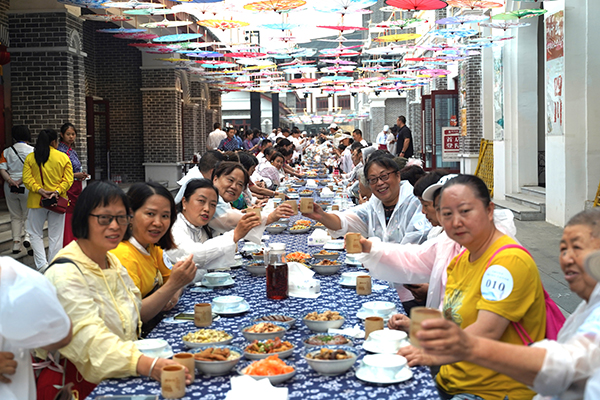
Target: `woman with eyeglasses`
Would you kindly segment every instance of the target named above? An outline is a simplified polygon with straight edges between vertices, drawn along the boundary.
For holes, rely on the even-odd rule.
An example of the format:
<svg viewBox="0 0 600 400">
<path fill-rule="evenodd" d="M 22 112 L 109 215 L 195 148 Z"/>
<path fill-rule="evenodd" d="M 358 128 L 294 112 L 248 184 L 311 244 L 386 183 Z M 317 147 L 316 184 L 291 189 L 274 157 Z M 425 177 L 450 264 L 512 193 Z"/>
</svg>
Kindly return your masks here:
<svg viewBox="0 0 600 400">
<path fill-rule="evenodd" d="M 141 293 L 142 299 L 141 319 L 144 323 L 143 332 L 144 337 L 162 318 L 161 312 L 166 312 L 173 308 L 177 303 L 184 287 L 194 279 L 196 272 L 196 268 L 191 255 L 173 265 L 163 255 L 163 250 L 170 250 L 176 247 L 172 236 L 171 229 L 177 218 L 175 202 L 170 192 L 163 186 L 154 182 L 146 182 L 133 184 L 127 194 L 131 207 L 130 211 L 132 215 L 130 226 L 117 248 L 111 251 L 128 271 L 134 283 Z"/>
<path fill-rule="evenodd" d="M 307 217 L 318 221 L 330 230 L 332 237 L 340 237 L 349 232 L 361 233 L 365 237 L 378 237 L 382 242 L 405 243 L 422 243 L 426 238 L 431 226 L 421 211 L 421 205 L 419 201 L 413 194 L 413 187 L 406 181 L 401 181 L 399 168 L 392 158 L 380 156 L 375 158 L 371 157 L 365 166 L 364 171 L 365 176 L 373 195 L 368 202 L 344 211 L 325 212 L 319 205 L 315 203 L 313 213 L 303 214 Z"/>
<path fill-rule="evenodd" d="M 74 211 L 72 226 L 73 233 L 77 239 L 62 249 L 44 274 L 55 287 L 58 299 L 72 322 L 73 336 L 70 344 L 60 349 L 60 360 L 54 360 L 64 368 L 66 383 L 73 382 L 79 393 L 79 398 L 84 398 L 104 379 L 144 375 L 160 381 L 162 367 L 175 363 L 170 360 L 142 355 L 133 342 L 139 338 L 144 311 L 140 292 L 117 257 L 109 252 L 119 245 L 128 227 L 129 221 L 129 201 L 125 193 L 114 184 L 107 182 L 96 182 L 82 191 Z M 38 379 L 38 398 L 51 399 L 58 390 L 53 384 L 63 385 L 63 375 L 45 367 Z M 38 351 L 38 355 L 46 358 L 46 352 Z M 40 382 L 47 382 L 47 387 L 40 387 Z"/>
</svg>

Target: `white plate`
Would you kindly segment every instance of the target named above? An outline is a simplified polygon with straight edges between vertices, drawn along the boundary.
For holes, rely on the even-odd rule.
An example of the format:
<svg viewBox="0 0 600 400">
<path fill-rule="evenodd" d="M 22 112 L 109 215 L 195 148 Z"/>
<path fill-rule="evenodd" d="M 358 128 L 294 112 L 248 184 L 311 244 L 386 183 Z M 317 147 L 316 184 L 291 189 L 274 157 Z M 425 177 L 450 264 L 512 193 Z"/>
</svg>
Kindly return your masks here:
<svg viewBox="0 0 600 400">
<path fill-rule="evenodd" d="M 161 358 L 171 358 L 174 354 L 174 353 L 170 345 L 163 351 L 163 353 L 159 356 L 157 357 Z"/>
<path fill-rule="evenodd" d="M 220 315 L 233 315 L 243 313 L 249 310 L 250 310 L 250 306 L 248 302 L 244 300 L 241 305 L 234 309 L 232 309 L 225 311 L 219 311 L 219 309 L 213 305 L 212 307 L 212 311 Z"/>
<path fill-rule="evenodd" d="M 299 197 L 300 196 L 296 193 L 288 193 L 287 196 L 288 197 L 291 199 L 298 199 Z"/>
<path fill-rule="evenodd" d="M 366 368 L 361 367 L 356 370 L 355 376 L 359 379 L 366 382 L 385 385 L 398 383 L 403 382 L 412 378 L 413 374 L 410 368 L 406 367 L 398 374 L 394 380 L 390 380 L 382 378 L 378 379 L 372 379 L 366 372 Z"/>
<path fill-rule="evenodd" d="M 362 320 L 365 320 L 365 318 L 373 316 L 378 316 L 383 318 L 385 322 L 387 322 L 391 316 L 397 313 L 397 310 L 394 311 L 384 316 L 380 315 L 373 314 L 369 312 L 363 310 L 359 310 L 356 315 L 356 317 Z"/>
<path fill-rule="evenodd" d="M 234 285 L 235 283 L 235 281 L 230 277 L 224 283 L 215 285 L 208 283 L 204 278 L 202 281 L 202 285 L 209 288 L 216 288 Z"/>
<path fill-rule="evenodd" d="M 361 265 L 362 267 L 362 263 L 358 261 L 354 260 L 348 260 L 348 258 L 345 258 L 347 259 L 343 262 L 347 265 L 360 267 Z"/>
<path fill-rule="evenodd" d="M 343 250 L 344 246 L 344 240 L 340 240 L 342 239 L 338 240 L 332 240 L 324 244 L 323 248 L 327 250 Z"/>
<path fill-rule="evenodd" d="M 396 354 L 399 348 L 401 348 L 410 345 L 410 342 L 407 340 L 402 342 L 398 349 L 386 348 L 382 348 L 380 344 L 375 341 L 370 341 L 367 339 L 362 346 L 364 350 L 371 353 L 382 354 Z"/>
</svg>

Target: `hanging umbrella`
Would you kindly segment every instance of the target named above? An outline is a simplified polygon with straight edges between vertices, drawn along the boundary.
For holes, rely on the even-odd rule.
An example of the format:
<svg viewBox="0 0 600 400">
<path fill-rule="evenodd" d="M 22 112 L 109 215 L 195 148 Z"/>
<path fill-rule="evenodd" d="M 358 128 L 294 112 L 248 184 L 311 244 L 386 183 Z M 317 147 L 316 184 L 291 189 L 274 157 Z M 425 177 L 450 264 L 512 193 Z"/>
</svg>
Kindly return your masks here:
<svg viewBox="0 0 600 400">
<path fill-rule="evenodd" d="M 516 38 L 513 36 L 486 36 L 488 37 L 483 37 L 474 39 L 470 39 L 469 43 L 483 43 L 510 40 Z"/>
<path fill-rule="evenodd" d="M 200 52 L 190 52 L 186 54 L 190 57 L 199 58 L 216 58 L 221 57 L 224 55 L 222 53 L 209 51 L 202 51 Z"/>
<path fill-rule="evenodd" d="M 145 9 L 139 9 L 127 10 L 123 11 L 124 14 L 129 15 L 169 15 L 174 14 L 177 12 L 176 11 L 168 9 L 152 8 L 149 8 Z M 156 5 L 156 7 L 160 7 L 162 5 Z"/>
<path fill-rule="evenodd" d="M 320 69 L 321 72 L 327 72 L 340 73 L 349 72 L 347 73 L 354 71 L 355 68 L 350 66 L 336 66 L 334 67 L 325 67 Z"/>
<path fill-rule="evenodd" d="M 395 55 L 402 54 L 408 51 L 408 46 L 400 46 L 392 44 L 384 47 L 377 47 L 363 51 L 368 54 L 375 55 Z"/>
<path fill-rule="evenodd" d="M 403 29 L 416 26 L 421 24 L 421 22 L 427 22 L 423 19 L 413 18 L 412 19 L 402 20 L 384 21 L 377 24 L 376 27 L 381 28 L 388 28 Z"/>
<path fill-rule="evenodd" d="M 485 15 L 478 15 L 468 14 L 466 15 L 461 15 L 450 17 L 445 18 L 435 21 L 436 24 L 443 25 L 450 25 L 470 23 L 476 23 L 485 21 L 489 19 L 489 17 Z"/>
<path fill-rule="evenodd" d="M 496 29 L 502 29 L 505 31 L 508 29 L 514 29 L 528 26 L 531 24 L 518 20 L 497 20 L 495 21 L 483 22 L 479 25 L 485 27 Z"/>
<path fill-rule="evenodd" d="M 334 76 L 325 76 L 319 79 L 320 82 L 351 82 L 355 79 L 351 76 L 332 75 Z"/>
<path fill-rule="evenodd" d="M 328 29 L 339 30 L 340 32 L 347 31 L 365 30 L 369 29 L 364 27 L 350 26 L 315 26 L 318 28 Z"/>
<path fill-rule="evenodd" d="M 284 30 L 289 30 L 297 28 L 301 26 L 300 24 L 284 23 L 271 23 L 269 24 L 265 24 L 261 25 L 261 27 L 269 29 L 279 30 L 286 31 Z"/>
<path fill-rule="evenodd" d="M 58 0 L 58 2 L 64 4 L 77 7 L 86 8 L 108 8 L 103 6 L 103 4 L 107 1 L 105 0 Z"/>
<path fill-rule="evenodd" d="M 377 3 L 377 0 L 328 0 L 326 1 L 322 1 L 318 4 L 314 4 L 313 7 L 316 11 L 329 13 L 330 12 L 335 12 L 344 14 L 354 12 L 355 10 L 367 8 Z"/>
<path fill-rule="evenodd" d="M 141 48 L 155 48 L 164 47 L 164 45 L 160 43 L 153 43 L 144 42 L 140 43 L 129 43 L 128 46 L 136 47 Z"/>
<path fill-rule="evenodd" d="M 440 51 L 452 49 L 457 49 L 458 47 L 448 45 L 444 43 L 440 43 L 442 44 L 430 45 L 420 45 L 415 47 L 430 51 Z"/>
<path fill-rule="evenodd" d="M 221 2 L 224 0 L 173 0 L 181 3 L 190 4 L 199 4 L 212 3 Z"/>
<path fill-rule="evenodd" d="M 228 53 L 224 54 L 224 57 L 235 58 L 253 58 L 262 57 L 266 56 L 266 53 L 252 52 L 238 52 L 234 53 Z"/>
<path fill-rule="evenodd" d="M 111 1 L 103 3 L 103 6 L 113 8 L 139 9 L 160 8 L 164 8 L 166 5 L 159 3 L 145 2 L 141 2 L 134 0 L 129 1 L 121 2 L 113 2 Z"/>
<path fill-rule="evenodd" d="M 355 65 L 358 63 L 346 60 L 342 60 L 338 58 L 334 59 L 328 59 L 320 60 L 325 63 L 329 63 L 339 65 Z"/>
<path fill-rule="evenodd" d="M 471 10 L 478 9 L 482 9 L 497 8 L 502 7 L 505 5 L 501 2 L 492 1 L 484 0 L 447 0 L 449 6 L 453 7 L 471 9 Z"/>
<path fill-rule="evenodd" d="M 543 9 L 521 9 L 498 14 L 493 16 L 491 20 L 519 20 L 525 18 L 530 18 L 539 16 L 545 14 L 549 10 Z"/>
<path fill-rule="evenodd" d="M 427 10 L 434 10 L 446 8 L 448 5 L 445 1 L 439 0 L 387 0 L 386 3 L 387 5 L 403 9 L 404 10 L 420 11 Z"/>
<path fill-rule="evenodd" d="M 279 12 L 286 11 L 300 7 L 306 4 L 306 1 L 302 0 L 265 0 L 251 3 L 244 5 L 244 9 L 252 11 L 270 11 Z"/>
<path fill-rule="evenodd" d="M 421 35 L 420 34 L 412 33 L 407 33 L 405 34 L 400 34 L 383 36 L 375 38 L 374 41 L 381 42 L 396 42 L 407 41 L 415 39 L 421 37 Z"/>
<path fill-rule="evenodd" d="M 346 50 L 356 49 L 361 47 L 361 45 L 349 46 L 341 46 L 341 45 L 336 48 L 329 49 L 325 49 L 318 51 L 322 54 L 333 54 L 343 52 Z"/>
<path fill-rule="evenodd" d="M 129 28 L 129 29 L 121 27 L 122 28 L 114 28 L 102 29 L 96 30 L 96 32 L 105 33 L 112 33 L 116 34 L 127 33 L 139 33 L 148 31 L 145 29 L 139 29 Z"/>
<path fill-rule="evenodd" d="M 438 76 L 444 76 L 450 74 L 451 72 L 450 70 L 442 69 L 428 69 L 424 70 L 421 70 L 420 73 L 421 75 Z"/>
<path fill-rule="evenodd" d="M 121 39 L 140 40 L 152 40 L 158 37 L 158 35 L 149 33 L 119 33 L 121 34 L 117 34 L 113 35 L 113 37 Z"/>
<path fill-rule="evenodd" d="M 105 22 L 120 22 L 129 21 L 133 19 L 132 17 L 122 15 L 102 14 L 88 14 L 86 15 L 82 15 L 81 17 L 87 20 Z"/>
<path fill-rule="evenodd" d="M 158 38 L 153 39 L 153 42 L 160 42 L 158 43 L 167 42 L 178 42 L 191 40 L 199 38 L 203 36 L 202 34 L 172 34 L 174 35 L 169 35 L 157 37 Z"/>
<path fill-rule="evenodd" d="M 394 63 L 402 61 L 399 59 L 377 59 L 375 60 L 363 60 L 363 63 Z"/>
<path fill-rule="evenodd" d="M 199 16 L 203 15 L 208 12 L 212 12 L 213 14 L 217 14 L 220 9 L 222 3 L 218 2 L 194 3 L 187 2 L 185 3 L 176 5 L 170 8 L 176 12 L 184 12 L 195 16 Z M 198 18 L 199 20 L 204 18 L 203 16 Z M 220 0 L 221 2 L 224 0 Z"/>
<path fill-rule="evenodd" d="M 140 24 L 141 27 L 146 28 L 152 29 L 157 28 L 162 28 L 175 27 L 186 26 L 192 24 L 192 22 L 190 21 L 172 21 L 165 19 L 164 20 L 157 22 L 152 22 Z"/>
<path fill-rule="evenodd" d="M 224 30 L 238 28 L 250 25 L 248 22 L 231 20 L 223 20 L 211 19 L 209 20 L 200 20 L 196 23 L 202 26 Z"/>
<path fill-rule="evenodd" d="M 301 78 L 297 79 L 293 79 L 288 82 L 291 84 L 299 84 L 304 85 L 313 83 L 317 81 L 317 79 L 309 78 Z"/>
<path fill-rule="evenodd" d="M 461 38 L 473 36 L 477 35 L 479 31 L 472 29 L 461 29 L 448 28 L 444 29 L 439 29 L 431 31 L 430 34 L 435 37 L 440 37 L 448 39 L 453 38 Z"/>
<path fill-rule="evenodd" d="M 244 65 L 271 65 L 274 63 L 270 60 L 266 59 L 243 58 L 239 58 L 241 59 L 236 59 L 236 63 Z"/>
</svg>

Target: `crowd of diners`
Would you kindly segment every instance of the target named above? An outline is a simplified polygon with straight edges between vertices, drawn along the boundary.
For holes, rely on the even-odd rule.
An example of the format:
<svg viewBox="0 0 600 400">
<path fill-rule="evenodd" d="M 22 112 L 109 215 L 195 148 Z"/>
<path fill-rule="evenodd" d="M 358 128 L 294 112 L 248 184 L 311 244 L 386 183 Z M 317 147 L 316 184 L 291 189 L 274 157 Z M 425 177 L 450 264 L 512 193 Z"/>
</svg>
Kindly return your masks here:
<svg viewBox="0 0 600 400">
<path fill-rule="evenodd" d="M 484 181 L 473 175 L 451 174 L 443 170 L 423 171 L 418 162 L 364 141 L 359 129 L 346 133 L 336 126 L 318 135 L 307 135 L 296 128 L 276 130 L 267 136 L 256 130 L 240 137 L 233 126 L 210 134 L 198 164 L 186 174 L 175 197 L 166 187 L 154 182 L 133 183 L 125 193 L 116 183 L 99 181 L 81 185 L 88 178 L 73 148 L 77 133 L 74 126 L 66 123 L 59 132 L 49 129 L 41 131 L 33 148 L 27 127 L 13 128 L 14 147 L 5 149 L 0 160 L 0 173 L 5 180 L 5 191 L 21 198 L 10 198 L 14 249 L 20 252 L 22 245 L 33 250 L 36 268 L 29 268 L 9 257 L 0 258 L 0 399 L 53 399 L 62 383 L 73 383 L 82 400 L 104 379 L 137 376 L 160 380 L 163 368 L 175 361 L 147 356 L 141 353 L 133 342 L 146 336 L 177 303 L 183 291 L 213 265 L 233 264 L 237 243 L 243 239 L 259 243 L 266 225 L 294 215 L 291 205 L 283 203 L 259 216 L 244 209 L 264 206 L 285 180 L 306 177 L 305 159 L 318 160 L 327 165 L 354 205 L 344 210 L 328 212 L 315 203 L 313 212 L 302 215 L 324 224 L 334 239 L 352 231 L 361 234 L 362 253 L 357 257 L 373 276 L 394 286 L 407 314 L 392 315 L 387 327 L 409 332 L 411 308 L 419 305 L 441 310 L 444 318 L 424 321 L 417 336 L 423 348 L 408 346 L 398 350 L 411 366 L 430 366 L 441 398 L 458 400 L 555 398 L 560 399 L 600 399 L 600 307 L 600 263 L 590 255 L 600 250 L 600 210 L 585 210 L 572 217 L 565 227 L 557 254 L 567 285 L 583 302 L 565 322 L 547 312 L 548 303 L 536 263 L 527 250 L 518 243 L 511 211 L 496 209 Z M 71 199 L 67 213 L 59 213 L 43 207 L 40 199 Z M 47 257 L 41 237 L 47 221 L 49 242 Z M 556 336 L 549 328 L 560 329 Z"/>
</svg>

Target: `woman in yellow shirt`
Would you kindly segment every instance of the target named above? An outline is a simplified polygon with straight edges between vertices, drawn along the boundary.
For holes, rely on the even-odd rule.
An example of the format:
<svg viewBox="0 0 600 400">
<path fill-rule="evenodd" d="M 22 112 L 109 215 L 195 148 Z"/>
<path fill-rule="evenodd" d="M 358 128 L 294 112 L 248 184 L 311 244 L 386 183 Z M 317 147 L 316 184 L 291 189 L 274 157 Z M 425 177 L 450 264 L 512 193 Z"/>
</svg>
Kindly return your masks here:
<svg viewBox="0 0 600 400">
<path fill-rule="evenodd" d="M 194 279 L 196 272 L 196 268 L 191 255 L 173 265 L 163 255 L 163 250 L 169 250 L 176 247 L 172 238 L 171 229 L 177 218 L 176 207 L 171 193 L 162 185 L 152 182 L 133 184 L 128 192 L 132 216 L 130 227 L 125 234 L 124 239 L 112 253 L 118 257 L 122 264 L 128 271 L 131 278 L 142 294 L 142 304 L 141 317 L 145 325 L 143 329 L 144 333 L 149 332 L 161 319 L 160 311 L 168 311 L 176 305 L 184 287 Z"/>
<path fill-rule="evenodd" d="M 73 171 L 69 156 L 57 150 L 59 141 L 57 132 L 51 129 L 41 130 L 37 139 L 34 151 L 25 158 L 23 169 L 23 183 L 29 191 L 27 205 L 29 212 L 26 227 L 27 231 L 30 235 L 30 241 L 34 254 L 35 265 L 38 270 L 42 270 L 48 265 L 43 240 L 43 225 L 48 220 L 48 228 L 49 250 L 48 259 L 52 260 L 62 247 L 65 219 L 65 215 L 51 211 L 40 206 L 40 200 L 61 197 L 67 199 L 67 193 L 73 182 Z"/>
<path fill-rule="evenodd" d="M 442 188 L 438 218 L 448 236 L 467 249 L 453 259 L 448 268 L 448 275 L 443 308 L 445 318 L 452 320 L 466 330 L 475 335 L 508 343 L 523 345 L 523 341 L 517 332 L 513 323 L 520 323 L 534 342 L 545 338 L 546 315 L 544 295 L 537 267 L 527 252 L 519 248 L 500 248 L 517 243 L 495 228 L 493 217 L 494 205 L 491 201 L 487 187 L 481 179 L 471 175 L 460 175 L 446 183 Z M 495 371 L 466 362 L 458 362 L 441 366 L 436 380 L 442 399 L 464 399 L 466 394 L 468 399 L 505 400 L 529 400 L 536 394 L 521 383 Z M 408 358 L 409 365 L 440 365 L 439 360 L 409 345 L 398 352 Z"/>
</svg>

